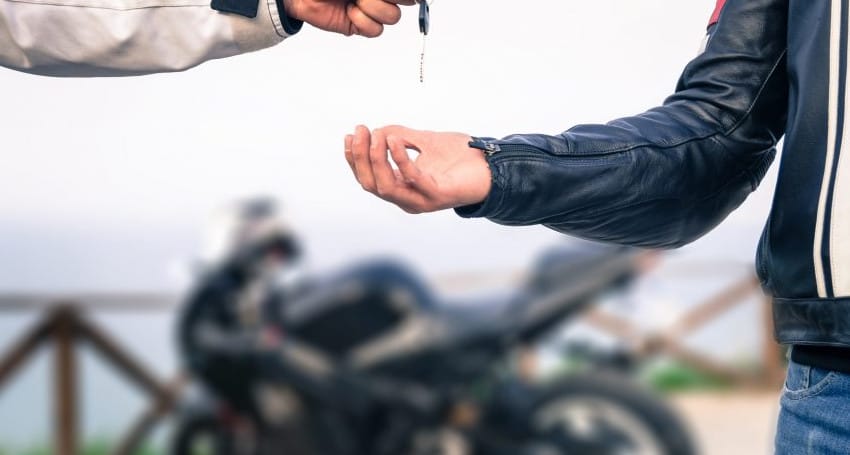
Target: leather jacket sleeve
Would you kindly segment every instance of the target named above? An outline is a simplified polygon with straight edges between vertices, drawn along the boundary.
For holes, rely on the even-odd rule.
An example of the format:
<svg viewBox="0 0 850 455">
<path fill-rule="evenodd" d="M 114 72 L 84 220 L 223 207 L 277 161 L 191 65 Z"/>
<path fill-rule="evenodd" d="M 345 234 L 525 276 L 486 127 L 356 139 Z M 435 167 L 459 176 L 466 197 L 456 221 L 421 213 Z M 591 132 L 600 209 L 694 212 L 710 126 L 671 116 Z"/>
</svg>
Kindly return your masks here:
<svg viewBox="0 0 850 455">
<path fill-rule="evenodd" d="M 51 76 L 122 76 L 185 70 L 209 60 L 231 56 L 272 46 L 298 31 L 300 23 L 280 13 L 277 0 L 259 0 L 255 18 L 212 10 L 209 0 L 11 0 L 0 0 L 0 66 L 30 73 Z"/>
<path fill-rule="evenodd" d="M 756 188 L 775 156 L 775 145 L 784 133 L 787 114 L 788 80 L 786 69 L 787 0 L 728 0 L 717 24 L 711 28 L 706 50 L 686 67 L 675 92 L 663 105 L 633 117 L 619 119 L 604 125 L 579 125 L 557 136 L 537 134 L 511 136 L 483 144 L 492 173 L 492 191 L 482 203 L 457 209 L 458 214 L 465 217 L 485 217 L 504 225 L 541 224 L 563 233 L 594 240 L 648 247 L 675 248 L 694 240 L 716 226 Z"/>
</svg>

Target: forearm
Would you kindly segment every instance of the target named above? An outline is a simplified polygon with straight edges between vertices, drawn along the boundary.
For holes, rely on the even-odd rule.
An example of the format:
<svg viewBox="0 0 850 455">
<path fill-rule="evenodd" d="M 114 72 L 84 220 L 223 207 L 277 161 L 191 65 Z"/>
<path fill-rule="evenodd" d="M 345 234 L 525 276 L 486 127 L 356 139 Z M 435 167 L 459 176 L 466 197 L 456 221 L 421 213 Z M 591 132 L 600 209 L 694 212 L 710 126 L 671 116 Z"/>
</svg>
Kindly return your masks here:
<svg viewBox="0 0 850 455">
<path fill-rule="evenodd" d="M 119 4 L 103 0 L 57 0 L 49 2 L 0 0 L 0 65 L 25 72 L 53 76 L 120 76 L 185 70 L 208 60 L 226 57 L 271 46 L 287 37 L 275 0 L 261 0 L 255 19 L 211 10 L 208 0 L 128 0 Z"/>
<path fill-rule="evenodd" d="M 715 226 L 742 202 L 761 180 L 775 153 L 771 144 L 752 150 L 749 157 L 741 159 L 728 149 L 716 134 L 668 147 L 644 145 L 628 151 L 603 152 L 585 155 L 578 154 L 554 155 L 542 148 L 516 142 L 516 137 L 497 142 L 502 149 L 488 158 L 492 174 L 491 192 L 482 204 L 459 208 L 457 213 L 466 217 L 484 216 L 497 223 L 509 225 L 543 224 L 560 232 L 593 240 L 648 247 L 677 247 L 694 240 Z"/>
<path fill-rule="evenodd" d="M 774 0 L 730 1 L 706 51 L 686 68 L 676 93 L 663 106 L 634 117 L 621 119 L 605 125 L 581 125 L 557 136 L 519 135 L 492 142 L 500 149 L 488 157 L 493 179 L 490 194 L 482 204 L 457 210 L 463 216 L 484 216 L 496 222 L 510 225 L 543 224 L 564 233 L 596 240 L 653 247 L 676 247 L 697 238 L 719 223 L 755 189 L 773 158 L 775 144 L 784 132 L 788 84 L 784 66 L 787 2 Z"/>
</svg>

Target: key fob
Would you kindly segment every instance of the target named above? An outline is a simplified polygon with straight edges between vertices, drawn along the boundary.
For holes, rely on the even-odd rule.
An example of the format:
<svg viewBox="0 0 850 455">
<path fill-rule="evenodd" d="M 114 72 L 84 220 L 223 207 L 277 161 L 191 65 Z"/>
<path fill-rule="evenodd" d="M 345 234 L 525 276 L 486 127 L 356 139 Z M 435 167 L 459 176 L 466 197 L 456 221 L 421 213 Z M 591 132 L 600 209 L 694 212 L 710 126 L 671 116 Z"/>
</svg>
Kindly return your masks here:
<svg viewBox="0 0 850 455">
<path fill-rule="evenodd" d="M 419 0 L 420 7 L 419 10 L 419 24 L 420 30 L 423 35 L 428 35 L 430 24 L 430 8 L 428 4 L 427 0 Z"/>
</svg>

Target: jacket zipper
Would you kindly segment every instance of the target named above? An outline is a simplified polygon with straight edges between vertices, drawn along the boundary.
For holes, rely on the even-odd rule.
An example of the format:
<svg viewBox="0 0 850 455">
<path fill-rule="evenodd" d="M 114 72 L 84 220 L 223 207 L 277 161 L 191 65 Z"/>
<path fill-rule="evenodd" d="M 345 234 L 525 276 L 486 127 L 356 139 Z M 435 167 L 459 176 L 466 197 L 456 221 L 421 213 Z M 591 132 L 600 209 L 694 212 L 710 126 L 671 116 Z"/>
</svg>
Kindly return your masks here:
<svg viewBox="0 0 850 455">
<path fill-rule="evenodd" d="M 477 137 L 472 137 L 472 140 L 468 142 L 469 147 L 478 149 L 483 151 L 486 155 L 491 156 L 501 151 L 501 147 L 497 144 L 485 140 Z"/>
</svg>

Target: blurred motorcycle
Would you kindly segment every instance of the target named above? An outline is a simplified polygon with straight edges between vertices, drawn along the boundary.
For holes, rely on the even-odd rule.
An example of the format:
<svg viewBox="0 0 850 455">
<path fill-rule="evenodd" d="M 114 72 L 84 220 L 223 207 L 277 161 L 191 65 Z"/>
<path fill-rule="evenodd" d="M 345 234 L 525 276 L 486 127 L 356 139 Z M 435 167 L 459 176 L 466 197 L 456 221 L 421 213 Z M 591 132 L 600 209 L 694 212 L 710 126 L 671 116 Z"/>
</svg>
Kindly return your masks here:
<svg viewBox="0 0 850 455">
<path fill-rule="evenodd" d="M 661 399 L 632 382 L 622 370 L 622 355 L 592 355 L 590 368 L 542 381 L 531 380 L 529 348 L 613 289 L 625 287 L 638 273 L 644 252 L 626 248 L 583 244 L 551 251 L 537 262 L 525 283 L 508 296 L 483 302 L 441 303 L 414 273 L 394 261 L 371 261 L 329 276 L 296 280 L 279 279 L 300 254 L 294 234 L 274 222 L 275 211 L 269 203 L 253 203 L 240 211 L 235 247 L 205 273 L 187 300 L 178 331 L 184 362 L 200 383 L 195 398 L 185 405 L 179 417 L 173 443 L 174 454 L 425 455 L 696 454 L 688 429 Z"/>
</svg>

